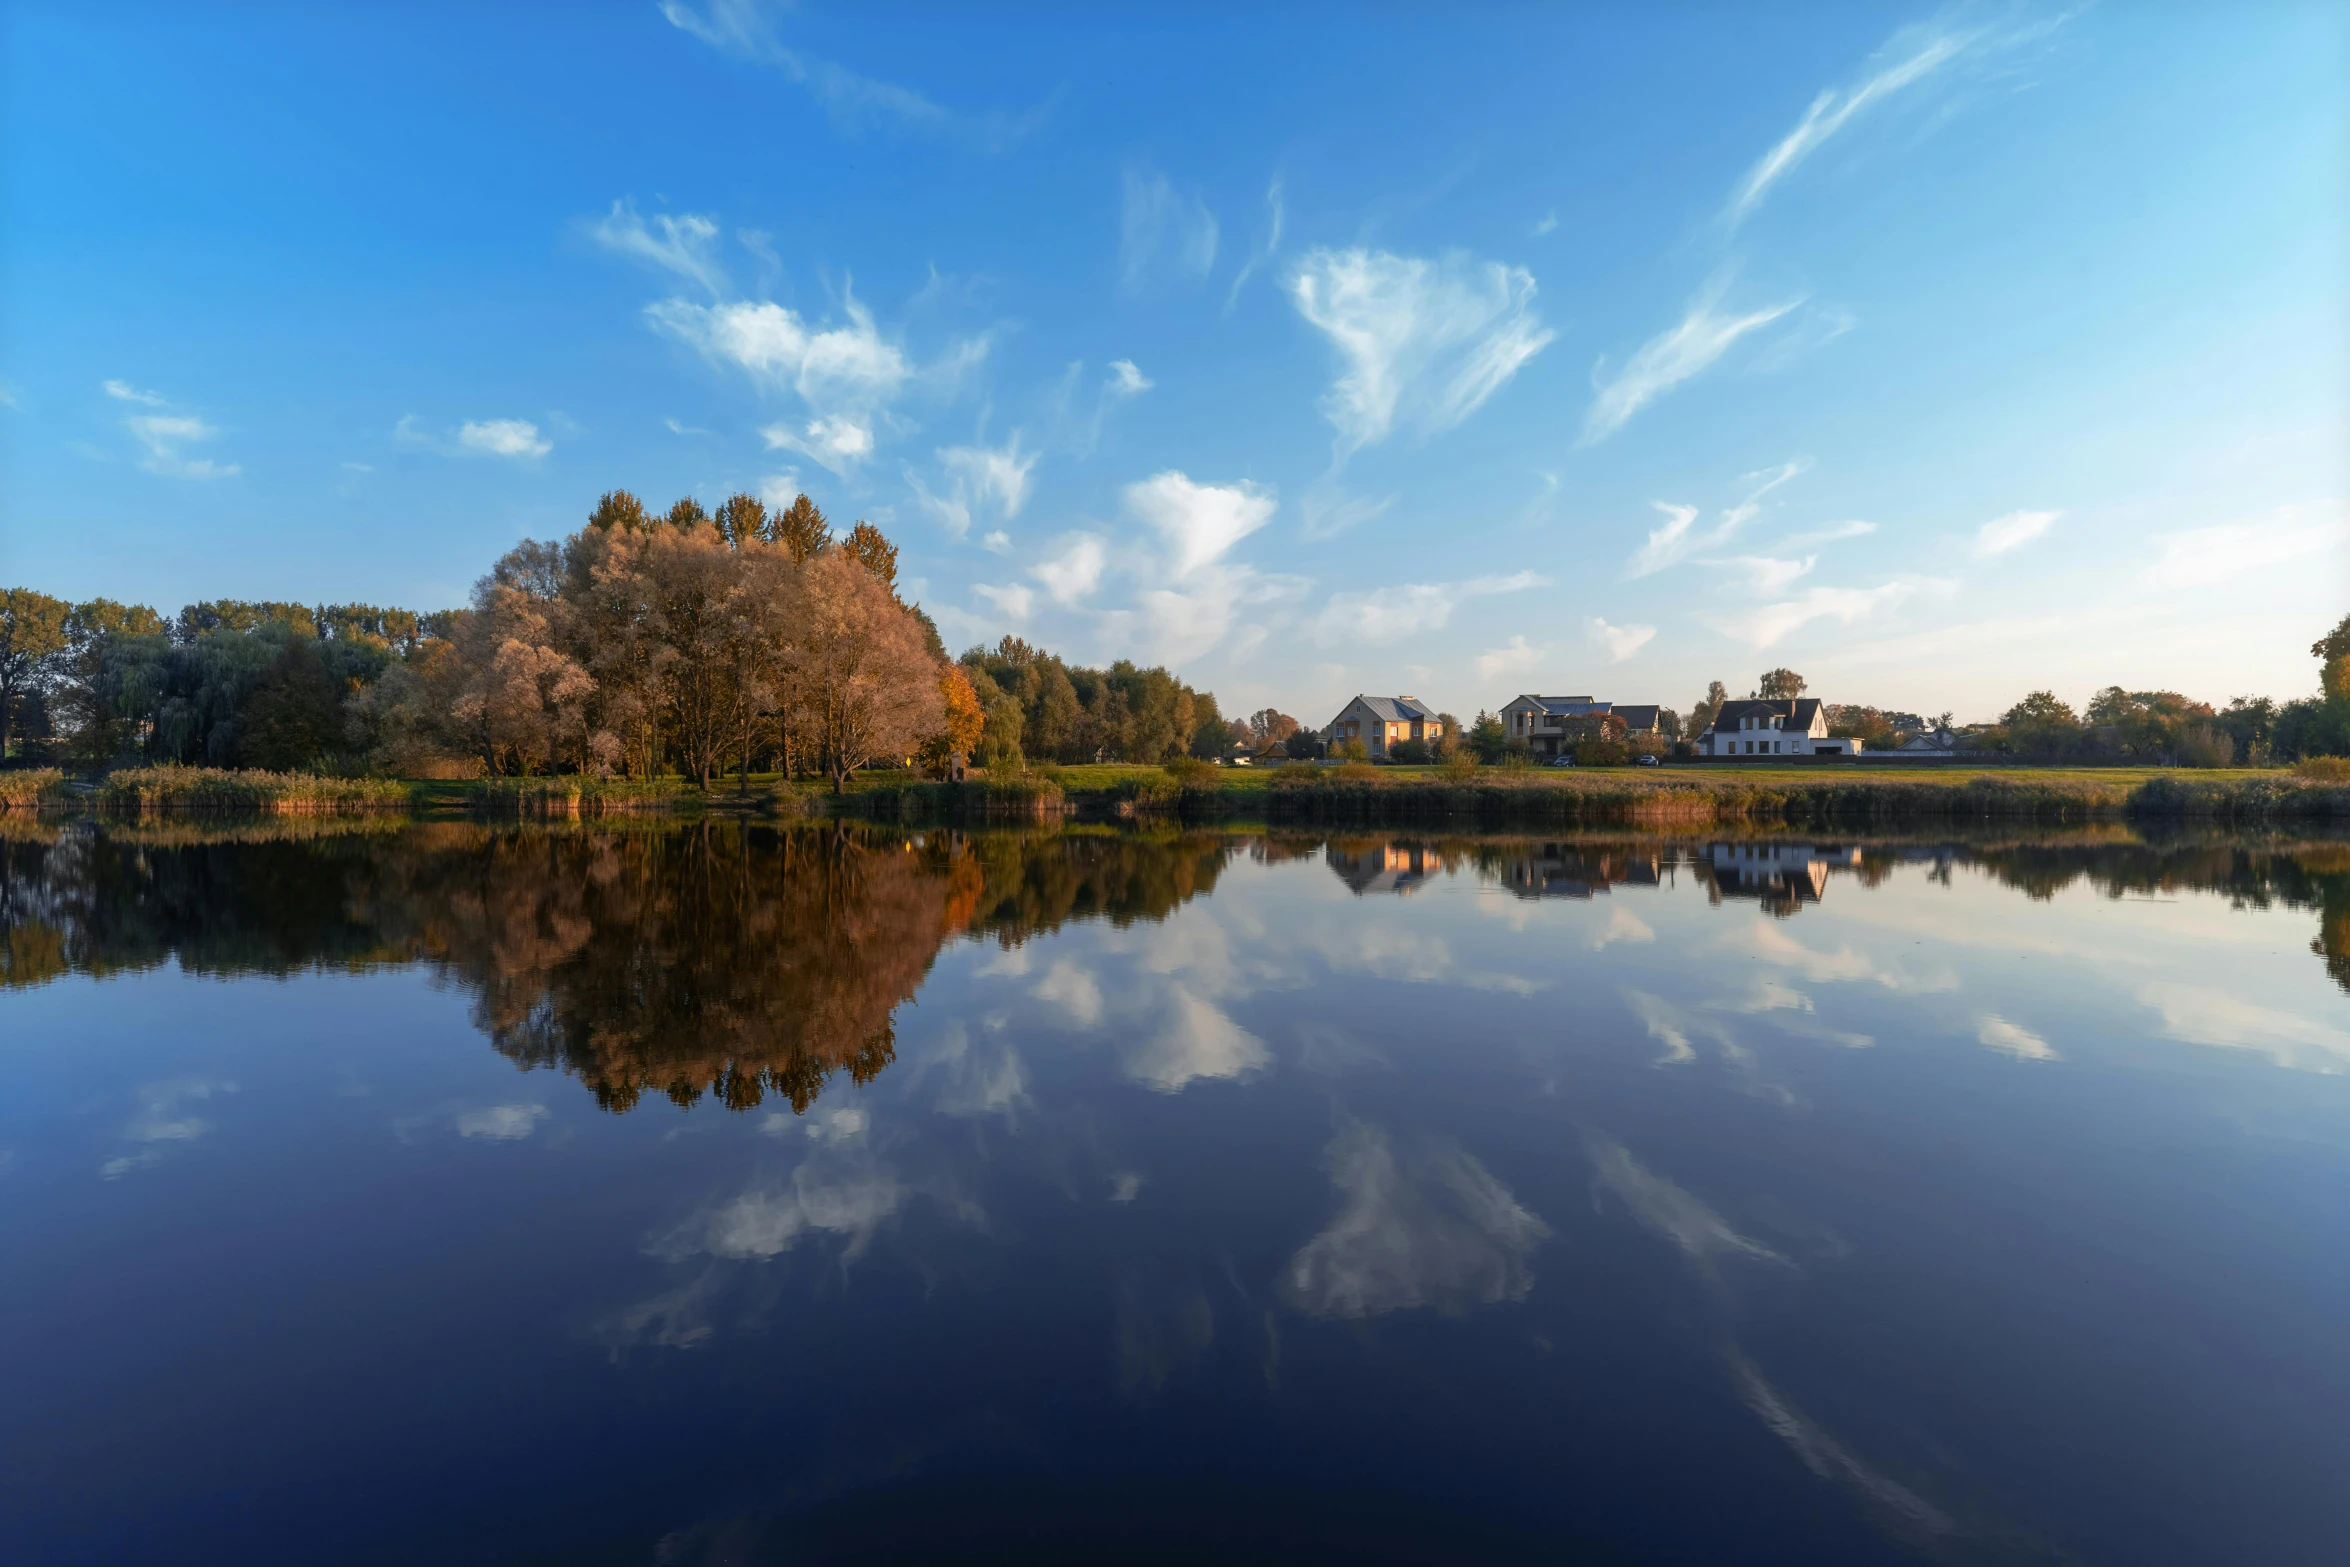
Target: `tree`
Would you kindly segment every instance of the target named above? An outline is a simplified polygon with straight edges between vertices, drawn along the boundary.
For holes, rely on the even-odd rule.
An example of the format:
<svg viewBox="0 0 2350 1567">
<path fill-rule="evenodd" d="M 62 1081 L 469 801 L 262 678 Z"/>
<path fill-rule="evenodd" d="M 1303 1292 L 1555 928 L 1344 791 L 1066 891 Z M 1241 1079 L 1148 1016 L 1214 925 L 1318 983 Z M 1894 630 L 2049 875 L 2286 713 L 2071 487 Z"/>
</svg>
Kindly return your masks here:
<svg viewBox="0 0 2350 1567">
<path fill-rule="evenodd" d="M 1468 747 L 1475 755 L 1478 761 L 1487 765 L 1497 764 L 1503 759 L 1508 743 L 1507 731 L 1501 720 L 1490 712 L 1481 710 L 1465 737 Z"/>
<path fill-rule="evenodd" d="M 842 549 L 894 594 L 899 548 L 888 541 L 881 531 L 868 522 L 859 520 L 842 542 Z"/>
<path fill-rule="evenodd" d="M 1693 739 L 1701 735 L 1715 723 L 1722 707 L 1729 699 L 1727 689 L 1723 682 L 1716 680 L 1709 683 L 1706 695 L 1693 707 L 1687 723 L 1688 732 Z"/>
<path fill-rule="evenodd" d="M 1298 720 L 1271 707 L 1265 707 L 1250 715 L 1245 721 L 1248 743 L 1257 750 L 1282 744 L 1299 731 L 1300 725 Z"/>
<path fill-rule="evenodd" d="M 613 490 L 603 495 L 589 517 L 590 526 L 606 533 L 614 530 L 641 531 L 649 525 L 649 517 L 641 501 L 627 490 Z"/>
<path fill-rule="evenodd" d="M 721 504 L 713 520 L 731 545 L 740 548 L 755 540 L 766 540 L 769 536 L 770 524 L 766 508 L 760 500 L 744 493 L 737 493 Z"/>
<path fill-rule="evenodd" d="M 818 764 L 840 794 L 856 772 L 876 760 L 911 757 L 945 722 L 933 664 L 912 617 L 867 566 L 846 551 L 827 551 L 809 561 L 803 572 L 806 599 L 801 648 L 795 669 L 794 694 Z"/>
<path fill-rule="evenodd" d="M 679 530 L 689 530 L 712 524 L 709 515 L 695 499 L 689 496 L 676 501 L 662 520 L 670 527 Z"/>
<path fill-rule="evenodd" d="M 795 565 L 803 565 L 830 543 L 828 521 L 807 495 L 801 492 L 789 506 L 769 519 L 767 538 L 785 548 Z"/>
<path fill-rule="evenodd" d="M 1767 672 L 1761 677 L 1755 694 L 1757 698 L 1767 700 L 1790 700 L 1800 697 L 1808 685 L 1803 676 L 1790 669 L 1780 667 Z"/>
<path fill-rule="evenodd" d="M 2043 690 L 2031 693 L 2008 710 L 2000 720 L 2012 749 L 2023 754 L 2051 756 L 2061 754 L 2079 744 L 2081 725 L 2073 710 L 2052 692 Z"/>
<path fill-rule="evenodd" d="M 969 760 L 979 751 L 987 719 L 972 681 L 958 665 L 950 663 L 939 667 L 938 686 L 943 712 L 943 728 L 923 743 L 920 757 L 928 769 L 943 772 L 952 756 L 959 754 Z"/>
<path fill-rule="evenodd" d="M 1236 743 L 1244 743 L 1236 733 L 1236 726 L 1223 721 L 1216 699 L 1210 693 L 1191 693 L 1192 730 L 1188 738 L 1188 753 L 1205 761 L 1224 757 Z"/>
<path fill-rule="evenodd" d="M 0 591 L 0 762 L 5 760 L 13 717 L 20 703 L 45 688 L 67 646 L 67 622 L 70 606 L 64 601 L 30 589 L 18 588 Z"/>
<path fill-rule="evenodd" d="M 2346 615 L 2331 632 L 2312 645 L 2311 654 L 2321 662 L 2321 692 L 2330 700 L 2350 701 L 2350 615 Z"/>
</svg>

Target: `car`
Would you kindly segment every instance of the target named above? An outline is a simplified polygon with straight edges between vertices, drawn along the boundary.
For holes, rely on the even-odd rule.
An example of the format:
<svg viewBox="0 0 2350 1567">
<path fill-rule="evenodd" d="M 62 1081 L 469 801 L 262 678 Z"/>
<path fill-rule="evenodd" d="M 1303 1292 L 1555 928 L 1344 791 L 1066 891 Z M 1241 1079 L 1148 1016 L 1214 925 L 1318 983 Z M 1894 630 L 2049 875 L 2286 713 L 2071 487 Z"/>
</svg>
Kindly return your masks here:
<svg viewBox="0 0 2350 1567">
<path fill-rule="evenodd" d="M 1661 765 L 1659 757 L 1651 753 L 1645 753 L 1636 757 L 1635 764 L 1639 766 L 1652 767 Z"/>
<path fill-rule="evenodd" d="M 1562 754 L 1551 761 L 1548 765 L 1555 767 L 1571 767 L 1576 765 L 1575 758 L 1570 754 Z"/>
</svg>

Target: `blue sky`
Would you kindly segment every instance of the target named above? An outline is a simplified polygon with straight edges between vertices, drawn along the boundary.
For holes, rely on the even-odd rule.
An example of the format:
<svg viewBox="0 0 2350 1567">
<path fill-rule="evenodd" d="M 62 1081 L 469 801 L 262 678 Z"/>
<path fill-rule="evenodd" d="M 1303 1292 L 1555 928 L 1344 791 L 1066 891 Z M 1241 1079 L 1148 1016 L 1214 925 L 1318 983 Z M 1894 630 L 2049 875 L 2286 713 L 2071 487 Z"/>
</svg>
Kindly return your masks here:
<svg viewBox="0 0 2350 1567">
<path fill-rule="evenodd" d="M 0 110 L 0 577 L 62 594 L 177 604 L 213 595 L 448 606 L 514 540 L 576 528 L 600 492 L 812 494 L 840 526 L 866 516 L 902 543 L 902 573 L 956 648 L 1013 631 L 1083 660 L 1163 659 L 1240 711 L 1269 702 L 1318 724 L 1355 691 L 1409 692 L 1466 715 L 1528 689 L 1677 704 L 1790 663 L 1826 698 L 1988 718 L 2031 687 L 2170 686 L 2207 699 L 2314 688 L 2308 644 L 2350 607 L 2350 13 L 2322 5 L 1670 8 L 802 7 L 674 3 L 554 7 L 9 6 Z"/>
</svg>

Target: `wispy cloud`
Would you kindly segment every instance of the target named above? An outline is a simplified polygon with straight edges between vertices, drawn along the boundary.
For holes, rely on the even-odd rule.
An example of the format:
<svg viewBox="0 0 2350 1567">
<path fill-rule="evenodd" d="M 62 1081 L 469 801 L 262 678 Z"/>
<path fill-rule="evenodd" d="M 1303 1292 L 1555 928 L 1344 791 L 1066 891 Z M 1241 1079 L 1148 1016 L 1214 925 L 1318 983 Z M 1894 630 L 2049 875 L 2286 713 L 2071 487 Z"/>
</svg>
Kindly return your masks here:
<svg viewBox="0 0 2350 1567">
<path fill-rule="evenodd" d="M 706 0 L 698 7 L 681 0 L 661 0 L 660 11 L 670 24 L 726 54 L 773 68 L 811 93 L 843 132 L 855 132 L 875 121 L 962 139 L 990 151 L 1002 150 L 1034 131 L 1050 113 L 1051 100 L 1016 115 L 996 110 L 975 116 L 942 106 L 915 89 L 857 73 L 837 63 L 782 43 L 771 20 L 784 6 L 759 0 Z"/>
<path fill-rule="evenodd" d="M 1378 497 L 1345 494 L 1333 483 L 1323 483 L 1309 490 L 1300 501 L 1301 535 L 1310 542 L 1332 538 L 1379 517 L 1394 505 L 1397 497 L 1393 495 Z"/>
<path fill-rule="evenodd" d="M 2264 518 L 2176 532 L 2160 537 L 2156 557 L 2144 570 L 2146 584 L 2160 588 L 2200 587 L 2252 571 L 2315 558 L 2331 558 L 2338 582 L 2343 568 L 2350 568 L 2350 506 L 2340 502 L 2286 505 Z"/>
<path fill-rule="evenodd" d="M 1023 584 L 998 585 L 974 584 L 973 591 L 985 598 L 1002 614 L 1013 621 L 1025 621 L 1034 609 L 1035 591 Z"/>
<path fill-rule="evenodd" d="M 1976 534 L 1975 553 L 1983 557 L 1994 557 L 2007 553 L 2041 537 L 2062 513 L 2053 510 L 2025 511 L 2012 512 L 1982 525 Z"/>
<path fill-rule="evenodd" d="M 1602 618 L 1592 618 L 1588 630 L 1592 643 L 1606 653 L 1611 662 L 1620 663 L 1631 659 L 1656 636 L 1656 627 L 1641 625 L 1614 625 Z"/>
<path fill-rule="evenodd" d="M 1743 576 L 1750 591 L 1762 593 L 1778 593 L 1809 573 L 1817 562 L 1816 554 L 1795 558 L 1754 555 L 1702 561 L 1701 564 L 1729 569 Z"/>
<path fill-rule="evenodd" d="M 220 464 L 208 458 L 190 458 L 183 450 L 187 445 L 214 440 L 219 430 L 193 415 L 140 415 L 125 419 L 125 426 L 146 450 L 140 466 L 157 475 L 200 480 L 233 477 L 241 472 L 240 464 Z"/>
<path fill-rule="evenodd" d="M 1322 400 L 1323 413 L 1338 433 L 1333 461 L 1340 466 L 1357 451 L 1385 440 L 1400 426 L 1436 434 L 1466 420 L 1557 336 L 1534 313 L 1535 280 L 1529 271 L 1453 253 L 1431 260 L 1359 248 L 1311 251 L 1292 274 L 1288 286 L 1299 313 L 1330 338 L 1346 368 Z"/>
<path fill-rule="evenodd" d="M 119 379 L 107 379 L 101 386 L 108 396 L 117 400 L 152 407 L 166 406 L 167 400 L 155 392 L 137 388 Z"/>
<path fill-rule="evenodd" d="M 1513 635 L 1503 647 L 1486 650 L 1475 658 L 1475 666 L 1480 682 L 1490 683 L 1504 676 L 1520 674 L 1534 670 L 1548 655 L 1549 649 L 1531 646 L 1522 635 Z"/>
<path fill-rule="evenodd" d="M 1162 173 L 1131 166 L 1124 172 L 1121 220 L 1120 274 L 1122 287 L 1130 293 L 1142 292 L 1157 278 L 1171 274 L 1196 280 L 1205 278 L 1213 266 L 1219 245 L 1219 226 L 1213 214 L 1198 197 L 1180 195 Z"/>
<path fill-rule="evenodd" d="M 1224 310 L 1227 315 L 1234 309 L 1243 287 L 1255 273 L 1271 262 L 1278 252 L 1284 228 L 1285 214 L 1283 182 L 1281 174 L 1275 173 L 1266 191 L 1267 227 L 1235 275 L 1228 292 Z"/>
<path fill-rule="evenodd" d="M 1717 362 L 1738 340 L 1782 317 L 1802 303 L 1799 298 L 1738 313 L 1722 307 L 1734 274 L 1725 268 L 1690 303 L 1680 323 L 1646 342 L 1612 377 L 1604 375 L 1604 359 L 1594 366 L 1595 399 L 1587 413 L 1579 445 L 1589 446 L 1614 434 L 1646 405 Z"/>
<path fill-rule="evenodd" d="M 1532 226 L 1531 233 L 1532 237 L 1543 237 L 1555 231 L 1559 226 L 1560 221 L 1556 212 L 1552 210 Z"/>
<path fill-rule="evenodd" d="M 1225 555 L 1234 545 L 1269 522 L 1278 506 L 1273 492 L 1246 480 L 1227 485 L 1202 485 L 1173 469 L 1126 487 L 1124 497 L 1127 509 L 1163 537 L 1170 550 L 1169 567 L 1176 578 L 1186 577 Z"/>
<path fill-rule="evenodd" d="M 1847 88 L 1826 90 L 1817 95 L 1793 129 L 1762 156 L 1735 189 L 1724 217 L 1733 228 L 1759 207 L 1773 186 L 1860 114 L 1899 91 L 1921 81 L 1963 52 L 1981 35 L 1953 33 L 1932 26 L 1902 30 L 1872 57 L 1867 74 Z"/>
<path fill-rule="evenodd" d="M 1735 533 L 1759 513 L 1764 496 L 1808 469 L 1808 462 L 1800 459 L 1744 476 L 1748 488 L 1739 501 L 1722 511 L 1714 528 L 1698 529 L 1699 507 L 1660 501 L 1651 504 L 1666 519 L 1649 534 L 1627 564 L 1625 575 L 1629 578 L 1645 577 L 1703 552 L 1721 548 Z"/>
<path fill-rule="evenodd" d="M 466 452 L 520 459 L 533 459 L 544 456 L 552 450 L 552 444 L 542 437 L 537 426 L 528 421 L 513 418 L 466 422 L 458 432 L 458 446 Z"/>
<path fill-rule="evenodd" d="M 715 220 L 698 214 L 656 215 L 649 225 L 637 212 L 631 199 L 616 200 L 608 214 L 589 228 L 590 237 L 606 249 L 693 282 L 717 299 L 727 291 L 727 280 L 714 254 L 721 232 Z"/>
<path fill-rule="evenodd" d="M 1030 475 L 1041 454 L 1021 451 L 1021 434 L 1017 430 L 1001 448 L 972 445 L 940 449 L 935 454 L 947 477 L 940 491 L 931 491 L 910 466 L 904 473 L 919 502 L 957 539 L 967 536 L 975 514 L 1006 522 L 1018 517 L 1030 491 Z"/>
<path fill-rule="evenodd" d="M 1944 579 L 1908 579 L 1888 582 L 1873 588 L 1814 588 L 1796 597 L 1765 605 L 1727 618 L 1726 627 L 1730 634 L 1758 650 L 1772 646 L 1815 620 L 1833 620 L 1846 626 L 1897 608 L 1922 594 L 1946 596 L 1956 591 L 1957 584 Z"/>
<path fill-rule="evenodd" d="M 1854 519 L 1787 536 L 1777 543 L 1776 549 L 1790 551 L 1841 541 L 1874 533 L 1877 525 L 1867 521 Z"/>
<path fill-rule="evenodd" d="M 1476 598 L 1509 594 L 1550 585 L 1550 580 L 1529 570 L 1512 574 L 1483 576 L 1459 581 L 1395 585 L 1365 593 L 1335 593 L 1311 624 L 1311 636 L 1323 647 L 1360 643 L 1380 643 L 1443 629 L 1461 603 Z"/>
<path fill-rule="evenodd" d="M 1043 584 L 1048 595 L 1055 603 L 1066 607 L 1080 603 L 1094 592 L 1101 581 L 1107 562 L 1107 549 L 1102 537 L 1087 533 L 1080 533 L 1063 540 L 1057 553 L 1039 562 L 1030 573 Z"/>
</svg>

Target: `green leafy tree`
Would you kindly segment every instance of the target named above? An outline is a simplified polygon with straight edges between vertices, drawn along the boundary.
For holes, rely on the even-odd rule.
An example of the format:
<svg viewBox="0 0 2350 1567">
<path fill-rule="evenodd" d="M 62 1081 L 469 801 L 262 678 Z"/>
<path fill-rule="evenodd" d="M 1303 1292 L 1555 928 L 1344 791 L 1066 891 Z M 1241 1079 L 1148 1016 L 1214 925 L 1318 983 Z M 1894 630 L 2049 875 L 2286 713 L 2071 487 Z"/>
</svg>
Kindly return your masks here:
<svg viewBox="0 0 2350 1567">
<path fill-rule="evenodd" d="M 7 754 L 12 724 L 20 707 L 46 686 L 67 648 L 67 625 L 70 606 L 64 601 L 28 588 L 0 590 L 0 760 Z"/>
<path fill-rule="evenodd" d="M 1502 761 L 1506 752 L 1509 738 L 1501 720 L 1491 712 L 1481 710 L 1466 734 L 1466 744 L 1480 763 L 1494 765 Z"/>
<path fill-rule="evenodd" d="M 1693 737 L 1700 735 L 1715 722 L 1723 705 L 1730 699 L 1724 682 L 1716 680 L 1709 683 L 1706 695 L 1693 707 L 1687 723 L 1688 733 Z"/>
<path fill-rule="evenodd" d="M 590 526 L 601 531 L 641 531 L 649 525 L 649 516 L 641 501 L 627 490 L 613 490 L 603 495 L 589 517 Z"/>
<path fill-rule="evenodd" d="M 2033 692 L 2009 709 L 2000 720 L 2010 749 L 2026 755 L 2056 756 L 2072 750 L 2080 742 L 2082 725 L 2072 709 L 2052 692 L 2044 690 Z"/>
<path fill-rule="evenodd" d="M 1767 700 L 1790 700 L 1800 697 L 1808 685 L 1801 674 L 1781 666 L 1761 675 L 1755 694 L 1756 698 Z"/>
</svg>

